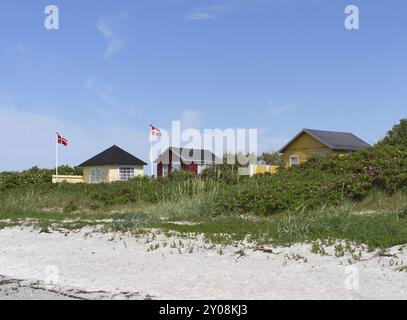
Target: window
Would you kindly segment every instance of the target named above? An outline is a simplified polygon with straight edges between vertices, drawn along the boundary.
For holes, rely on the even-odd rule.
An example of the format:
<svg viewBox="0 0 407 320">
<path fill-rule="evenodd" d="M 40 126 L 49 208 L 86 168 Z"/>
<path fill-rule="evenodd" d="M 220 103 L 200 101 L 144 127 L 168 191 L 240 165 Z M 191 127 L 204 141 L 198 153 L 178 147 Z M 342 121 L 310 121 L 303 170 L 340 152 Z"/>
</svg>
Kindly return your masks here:
<svg viewBox="0 0 407 320">
<path fill-rule="evenodd" d="M 135 172 L 134 168 L 128 167 L 120 167 L 119 170 L 119 180 L 122 181 L 126 181 L 131 179 L 134 178 L 135 174 Z"/>
<path fill-rule="evenodd" d="M 172 162 L 172 170 L 173 172 L 177 171 L 181 171 L 182 169 L 181 162 L 174 162 L 176 161 Z"/>
<path fill-rule="evenodd" d="M 299 165 L 299 156 L 291 156 L 290 159 L 290 164 L 291 168 L 293 166 L 295 166 Z"/>
<path fill-rule="evenodd" d="M 101 168 L 92 168 L 90 178 L 90 182 L 93 183 L 101 183 L 102 181 L 102 179 Z"/>
<path fill-rule="evenodd" d="M 169 165 L 167 164 L 163 164 L 162 167 L 163 173 L 162 171 L 162 176 L 164 177 L 168 176 L 168 173 L 169 169 L 168 171 Z"/>
<path fill-rule="evenodd" d="M 198 167 L 198 174 L 199 174 L 205 169 L 210 166 L 206 164 L 199 164 Z"/>
</svg>

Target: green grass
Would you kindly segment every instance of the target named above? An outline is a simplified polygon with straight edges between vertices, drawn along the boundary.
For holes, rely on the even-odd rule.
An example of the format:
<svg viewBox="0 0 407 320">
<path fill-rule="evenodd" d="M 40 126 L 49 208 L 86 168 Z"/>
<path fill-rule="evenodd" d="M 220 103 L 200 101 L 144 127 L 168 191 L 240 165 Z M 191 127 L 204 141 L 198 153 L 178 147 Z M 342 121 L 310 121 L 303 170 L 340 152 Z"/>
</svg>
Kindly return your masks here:
<svg viewBox="0 0 407 320">
<path fill-rule="evenodd" d="M 190 197 L 184 196 L 172 201 L 165 200 L 154 204 L 130 205 L 111 207 L 109 211 L 98 210 L 73 212 L 69 210 L 43 210 L 18 207 L 18 203 L 9 202 L 0 204 L 0 228 L 22 224 L 30 224 L 42 229 L 52 227 L 64 228 L 70 230 L 77 230 L 87 226 L 101 226 L 103 231 L 130 232 L 135 235 L 145 233 L 148 229 L 157 228 L 168 234 L 175 233 L 184 237 L 203 233 L 206 240 L 216 244 L 230 244 L 245 240 L 261 245 L 265 244 L 288 245 L 298 242 L 333 241 L 339 239 L 351 241 L 357 244 L 364 244 L 374 248 L 384 248 L 407 243 L 407 195 L 401 192 L 390 196 L 375 191 L 361 202 L 347 202 L 338 206 L 328 206 L 313 210 L 298 209 L 269 216 L 257 216 L 248 214 L 239 216 L 230 214 L 214 215 L 209 200 L 211 193 L 203 193 Z M 178 221 L 195 223 L 193 224 L 174 224 Z"/>
<path fill-rule="evenodd" d="M 105 222 L 113 216 L 110 214 L 92 213 L 88 214 L 76 214 L 54 211 L 41 211 L 0 206 L 0 230 L 7 227 L 11 227 L 21 225 L 31 225 L 36 228 L 45 229 L 51 226 L 53 226 L 70 230 L 77 230 L 89 226 L 96 226 L 100 224 L 103 225 Z M 120 214 L 115 217 L 120 218 Z"/>
<path fill-rule="evenodd" d="M 140 210 L 149 211 L 152 206 L 154 211 L 166 215 L 166 210 L 170 210 L 174 216 L 188 215 L 190 210 L 198 210 L 187 205 L 178 204 L 194 197 L 205 198 L 205 203 L 199 209 L 210 215 L 217 214 L 249 215 L 254 214 L 260 216 L 278 214 L 285 211 L 295 211 L 297 207 L 304 206 L 309 210 L 318 208 L 324 205 L 337 206 L 346 201 L 362 201 L 361 210 L 376 209 L 377 199 L 375 193 L 379 192 L 383 199 L 381 207 L 383 211 L 393 211 L 402 208 L 402 203 L 406 201 L 407 187 L 407 149 L 401 146 L 383 146 L 363 149 L 344 157 L 326 156 L 314 157 L 297 167 L 280 170 L 272 175 L 264 174 L 253 177 L 239 176 L 233 166 L 217 166 L 206 170 L 200 175 L 183 172 L 176 172 L 165 178 L 153 179 L 146 177 L 139 177 L 126 182 L 120 182 L 109 184 L 68 184 L 64 183 L 56 185 L 51 183 L 51 170 L 34 168 L 23 172 L 0 173 L 0 205 L 35 211 L 48 211 L 77 214 L 86 213 L 139 212 Z M 401 194 L 399 201 L 386 200 L 387 195 Z M 64 168 L 72 174 L 76 169 Z"/>
<path fill-rule="evenodd" d="M 178 172 L 161 179 L 137 178 L 127 182 L 107 184 L 51 184 L 52 170 L 33 168 L 24 172 L 0 173 L 0 228 L 24 224 L 28 224 L 44 229 L 53 228 L 80 229 L 86 226 L 101 226 L 104 231 L 132 232 L 135 236 L 157 227 L 167 234 L 175 233 L 185 236 L 203 234 L 207 241 L 222 244 L 245 240 L 263 244 L 289 244 L 297 242 L 314 242 L 316 251 L 321 251 L 317 241 L 333 241 L 340 239 L 382 248 L 407 243 L 406 213 L 407 209 L 407 148 L 400 146 L 387 146 L 383 145 L 355 152 L 346 157 L 316 157 L 299 166 L 270 175 L 258 175 L 252 178 L 237 175 L 232 166 L 214 167 L 200 175 Z M 76 173 L 75 169 L 65 167 L 66 173 Z M 337 255 L 343 254 L 343 248 L 337 247 Z M 177 224 L 173 222 L 193 222 L 193 224 Z"/>
<path fill-rule="evenodd" d="M 374 248 L 384 248 L 407 243 L 407 217 L 406 210 L 403 214 L 391 213 L 386 214 L 354 215 L 352 207 L 345 205 L 339 207 L 323 208 L 307 213 L 282 214 L 269 218 L 259 218 L 252 220 L 246 217 L 221 217 L 209 219 L 202 219 L 200 224 L 192 225 L 180 225 L 168 223 L 151 223 L 156 227 L 187 234 L 203 233 L 206 239 L 216 243 L 230 244 L 237 241 L 247 240 L 259 244 L 267 244 L 288 245 L 293 243 L 314 241 L 322 239 L 334 241 L 338 239 L 347 240 Z"/>
<path fill-rule="evenodd" d="M 156 204 L 162 203 L 166 206 L 173 203 L 175 207 L 178 202 L 188 198 L 212 196 L 218 192 L 219 182 L 214 179 L 195 176 L 179 177 L 175 176 L 171 178 L 152 180 L 145 178 L 140 178 L 127 182 L 108 184 L 89 185 L 81 184 L 76 185 L 64 184 L 37 183 L 7 188 L 0 191 L 0 208 L 18 208 L 31 211 L 47 211 L 65 213 L 91 213 L 132 212 L 147 208 Z"/>
<path fill-rule="evenodd" d="M 354 202 L 354 207 L 355 211 L 362 212 L 384 213 L 389 212 L 396 212 L 403 211 L 407 206 L 407 192 L 403 192 L 399 191 L 391 195 L 390 196 L 378 190 L 373 190 L 366 198 L 359 202 Z"/>
<path fill-rule="evenodd" d="M 325 207 L 308 212 L 304 211 L 290 212 L 283 213 L 269 217 L 247 216 L 238 216 L 227 215 L 210 217 L 196 213 L 176 218 L 169 213 L 164 220 L 160 215 L 142 214 L 127 214 L 114 219 L 112 223 L 105 225 L 108 230 L 121 232 L 130 231 L 135 234 L 147 228 L 157 228 L 167 232 L 187 236 L 193 236 L 197 234 L 203 234 L 206 240 L 218 244 L 231 244 L 245 240 L 260 245 L 265 244 L 288 245 L 298 242 L 310 242 L 320 240 L 328 241 L 333 243 L 337 240 L 347 240 L 359 244 L 365 244 L 372 248 L 384 248 L 407 243 L 407 205 L 403 211 L 381 213 L 359 214 L 355 210 L 355 206 L 350 203 L 335 207 Z M 196 224 L 176 224 L 172 222 L 181 220 L 194 222 Z M 159 210 L 164 210 L 160 205 Z"/>
</svg>

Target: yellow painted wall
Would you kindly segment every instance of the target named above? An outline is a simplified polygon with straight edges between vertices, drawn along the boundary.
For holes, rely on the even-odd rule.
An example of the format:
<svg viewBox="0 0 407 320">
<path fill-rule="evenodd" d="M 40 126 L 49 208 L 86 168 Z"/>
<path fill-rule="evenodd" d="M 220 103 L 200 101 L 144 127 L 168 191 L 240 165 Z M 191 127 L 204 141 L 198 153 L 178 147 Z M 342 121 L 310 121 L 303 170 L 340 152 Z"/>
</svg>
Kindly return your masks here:
<svg viewBox="0 0 407 320">
<path fill-rule="evenodd" d="M 346 151 L 334 151 L 317 140 L 308 134 L 304 132 L 286 148 L 284 152 L 284 161 L 286 166 L 290 166 L 290 156 L 299 156 L 299 164 L 306 162 L 310 157 L 317 155 L 324 155 L 329 154 L 344 155 L 350 153 Z"/>
<path fill-rule="evenodd" d="M 258 174 L 263 174 L 268 173 L 273 174 L 277 172 L 278 170 L 278 166 L 270 165 L 250 165 L 250 169 L 249 167 L 250 172 L 250 176 L 252 176 Z"/>
<path fill-rule="evenodd" d="M 122 166 L 111 165 L 107 165 L 103 166 L 83 167 L 83 174 L 84 182 L 86 183 L 90 183 L 91 172 L 93 168 L 101 168 L 102 182 L 105 183 L 109 183 L 117 181 L 119 181 L 119 168 L 121 167 L 125 167 L 134 168 L 135 170 L 135 176 L 139 177 L 140 176 L 144 176 L 144 168 L 142 165 L 132 166 Z"/>
<path fill-rule="evenodd" d="M 135 174 L 137 177 L 141 177 L 144 176 L 144 166 L 142 165 L 137 165 L 139 166 L 135 166 Z"/>
<path fill-rule="evenodd" d="M 55 175 L 53 175 L 52 178 L 52 183 L 61 183 L 63 182 L 76 184 L 74 183 L 84 183 L 83 176 L 78 176 L 62 175 L 58 175 L 58 177 Z"/>
</svg>

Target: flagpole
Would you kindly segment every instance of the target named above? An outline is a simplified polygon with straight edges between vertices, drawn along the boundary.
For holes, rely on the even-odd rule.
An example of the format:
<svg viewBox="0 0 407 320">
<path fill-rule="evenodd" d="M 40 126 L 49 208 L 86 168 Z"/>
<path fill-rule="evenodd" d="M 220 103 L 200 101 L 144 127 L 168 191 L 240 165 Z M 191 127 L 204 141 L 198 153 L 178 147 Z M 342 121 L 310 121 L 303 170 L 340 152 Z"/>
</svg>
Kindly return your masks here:
<svg viewBox="0 0 407 320">
<path fill-rule="evenodd" d="M 56 182 L 58 182 L 58 154 L 59 150 L 58 141 L 58 131 L 56 134 L 56 140 L 55 138 L 56 146 Z"/>
<path fill-rule="evenodd" d="M 152 152 L 153 144 L 151 131 L 151 127 L 150 129 L 150 177 L 153 177 L 154 176 L 153 159 L 153 150 Z"/>
</svg>

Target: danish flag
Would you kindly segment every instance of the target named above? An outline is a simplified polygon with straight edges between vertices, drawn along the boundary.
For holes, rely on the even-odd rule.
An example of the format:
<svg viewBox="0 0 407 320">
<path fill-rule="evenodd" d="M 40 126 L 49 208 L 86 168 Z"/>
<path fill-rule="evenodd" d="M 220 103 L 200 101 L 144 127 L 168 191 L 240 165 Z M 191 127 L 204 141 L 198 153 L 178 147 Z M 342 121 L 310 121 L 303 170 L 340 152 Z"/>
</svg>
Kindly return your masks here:
<svg viewBox="0 0 407 320">
<path fill-rule="evenodd" d="M 68 146 L 68 140 L 57 133 L 57 143 L 60 144 L 65 145 L 63 146 Z"/>
<path fill-rule="evenodd" d="M 150 124 L 151 131 L 151 135 L 156 136 L 161 136 L 161 131 L 157 128 L 151 125 Z"/>
</svg>

